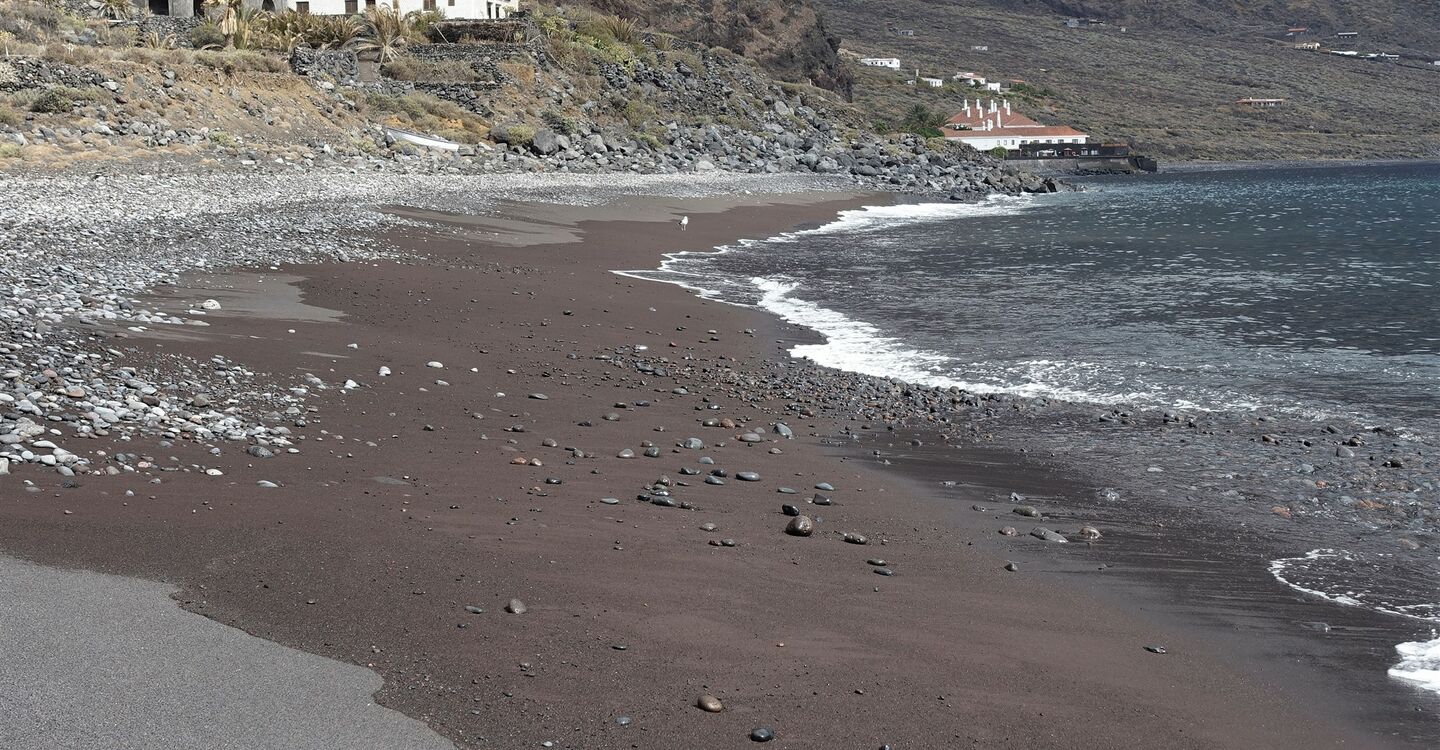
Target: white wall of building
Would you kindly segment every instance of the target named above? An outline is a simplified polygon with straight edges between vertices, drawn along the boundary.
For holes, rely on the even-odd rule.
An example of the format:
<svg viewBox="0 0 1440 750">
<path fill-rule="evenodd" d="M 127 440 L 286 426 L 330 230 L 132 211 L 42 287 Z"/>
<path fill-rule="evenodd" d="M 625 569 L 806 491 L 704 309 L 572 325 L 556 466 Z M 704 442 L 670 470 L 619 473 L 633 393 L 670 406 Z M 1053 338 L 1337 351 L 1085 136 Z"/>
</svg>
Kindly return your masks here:
<svg viewBox="0 0 1440 750">
<path fill-rule="evenodd" d="M 895 69 L 900 69 L 900 60 L 897 58 L 861 58 L 859 62 L 864 65 L 874 67 L 883 67 Z"/>
<path fill-rule="evenodd" d="M 1028 138 L 1011 135 L 998 136 L 966 135 L 964 136 L 947 136 L 951 140 L 956 140 L 964 143 L 979 151 L 988 151 L 998 146 L 1002 146 L 1008 149 L 1015 149 L 1022 145 L 1031 143 L 1050 144 L 1082 144 L 1086 142 L 1086 136 L 1061 136 Z"/>
<path fill-rule="evenodd" d="M 403 15 L 412 11 L 439 10 L 449 19 L 504 19 L 519 9 L 519 0 L 398 0 L 398 10 Z M 270 11 L 301 10 L 318 15 L 340 15 L 361 13 L 377 4 L 394 8 L 393 0 L 241 0 L 245 8 Z M 204 14 L 205 9 L 199 0 L 135 0 L 137 6 L 149 8 L 153 13 L 182 17 Z"/>
<path fill-rule="evenodd" d="M 300 10 L 319 15 L 340 15 L 363 13 L 366 9 L 377 5 L 395 8 L 403 15 L 415 11 L 438 10 L 447 18 L 458 19 L 504 19 L 519 9 L 518 0 L 272 0 L 275 10 Z"/>
</svg>

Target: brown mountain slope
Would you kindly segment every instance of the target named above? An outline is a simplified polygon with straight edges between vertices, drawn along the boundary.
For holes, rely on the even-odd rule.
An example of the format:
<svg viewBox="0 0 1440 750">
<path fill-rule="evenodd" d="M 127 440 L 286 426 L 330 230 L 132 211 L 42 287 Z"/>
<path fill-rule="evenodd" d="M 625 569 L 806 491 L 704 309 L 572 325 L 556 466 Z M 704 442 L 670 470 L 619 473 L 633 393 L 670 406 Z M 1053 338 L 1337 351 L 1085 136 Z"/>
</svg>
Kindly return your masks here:
<svg viewBox="0 0 1440 750">
<path fill-rule="evenodd" d="M 1392 64 L 1295 49 L 1294 43 L 1265 36 L 1284 36 L 1284 29 L 1271 26 L 1246 30 L 1253 17 L 1214 11 L 1202 14 L 1203 3 L 1178 0 L 1175 15 L 1165 15 L 1158 0 L 1075 2 L 1068 0 L 889 0 L 879 20 L 873 4 L 856 0 L 818 0 L 830 26 L 843 37 L 845 51 L 867 56 L 900 57 L 905 71 L 865 70 L 859 74 L 854 99 L 876 119 L 892 119 L 918 97 L 941 109 L 951 109 L 971 89 L 954 86 L 918 92 L 903 82 L 918 68 L 926 75 L 948 78 L 957 71 L 974 71 L 996 80 L 1023 79 L 1029 86 L 1013 95 L 1022 110 L 1044 121 L 1069 123 L 1105 140 L 1130 142 L 1164 159 L 1358 158 L 1440 156 L 1440 116 L 1435 106 L 1440 85 L 1440 68 L 1417 56 Z M 1165 16 L 1163 26 L 1131 21 L 1092 29 L 1066 29 L 1056 7 L 1123 12 L 1142 19 Z M 1333 37 L 1315 39 L 1325 45 L 1381 51 L 1398 49 L 1374 40 L 1375 30 L 1366 27 L 1361 41 L 1340 45 Z M 1226 3 L 1254 9 L 1273 6 L 1360 7 L 1348 0 L 1277 3 Z M 1244 97 L 1284 98 L 1284 106 L 1259 110 L 1233 104 Z M 1417 24 L 1435 14 L 1428 8 L 1414 11 Z M 896 36 L 898 28 L 914 28 L 915 37 Z M 1422 34 L 1411 35 L 1412 44 L 1429 46 Z M 1376 7 L 1399 6 L 1397 0 L 1377 0 Z M 1187 23 L 1206 25 L 1187 32 Z"/>
<path fill-rule="evenodd" d="M 707 45 L 726 48 L 752 59 L 783 80 L 813 84 L 849 96 L 851 80 L 849 71 L 836 54 L 840 41 L 826 30 L 823 20 L 809 0 L 589 0 L 582 3 L 600 11 L 638 20 L 655 29 L 682 36 Z"/>
<path fill-rule="evenodd" d="M 1318 35 L 1331 35 L 1339 31 L 1358 31 L 1366 39 L 1379 43 L 1433 50 L 1440 41 L 1440 4 L 1429 0 L 981 0 L 980 4 L 999 10 L 1098 18 L 1111 23 L 1196 32 L 1232 32 L 1246 29 L 1262 32 L 1282 32 L 1289 26 L 1305 27 Z"/>
</svg>

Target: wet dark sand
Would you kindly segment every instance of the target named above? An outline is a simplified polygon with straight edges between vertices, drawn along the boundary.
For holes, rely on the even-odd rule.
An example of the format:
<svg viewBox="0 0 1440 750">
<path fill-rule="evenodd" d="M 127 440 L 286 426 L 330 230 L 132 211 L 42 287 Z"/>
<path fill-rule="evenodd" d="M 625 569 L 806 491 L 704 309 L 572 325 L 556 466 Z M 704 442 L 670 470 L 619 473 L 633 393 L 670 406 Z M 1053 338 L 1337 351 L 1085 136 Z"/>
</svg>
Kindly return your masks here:
<svg viewBox="0 0 1440 750">
<path fill-rule="evenodd" d="M 729 418 L 762 432 L 786 407 L 782 400 L 751 402 L 732 376 L 773 353 L 773 323 L 754 311 L 697 300 L 681 289 L 614 276 L 607 269 L 654 267 L 662 251 L 703 248 L 824 220 L 865 197 L 818 202 L 733 208 L 677 203 L 674 212 L 692 215 L 688 233 L 657 221 L 592 220 L 571 227 L 562 209 L 511 207 L 530 218 L 517 245 L 515 222 L 456 221 L 467 241 L 441 231 L 408 230 L 393 237 L 426 257 L 415 262 L 282 268 L 280 275 L 302 277 L 303 304 L 342 313 L 341 322 L 213 313 L 200 339 L 115 339 L 141 358 L 181 352 L 203 359 L 219 352 L 292 385 L 309 371 L 333 386 L 310 400 L 299 454 L 258 460 L 229 445 L 215 458 L 203 446 L 136 441 L 119 448 L 152 456 L 158 466 L 215 465 L 219 478 L 184 470 L 85 480 L 67 489 L 58 476 L 21 469 L 43 493 L 5 493 L 0 504 L 0 549 L 26 558 L 174 582 L 187 608 L 289 646 L 372 667 L 386 679 L 380 702 L 419 718 L 466 747 L 740 747 L 753 727 L 773 727 L 776 747 L 1321 748 L 1387 745 L 1272 679 L 1204 628 L 1174 629 L 1171 615 L 1060 576 L 1005 571 L 987 531 L 955 525 L 955 506 L 857 458 L 841 461 L 825 439 L 840 425 L 788 416 L 798 439 L 744 446 L 733 429 L 700 427 L 703 417 Z M 821 480 L 835 484 L 833 507 L 805 506 L 820 526 L 813 538 L 786 537 L 779 503 L 802 501 Z M 640 344 L 672 357 L 672 374 L 657 377 L 597 357 Z M 693 484 L 674 490 L 694 511 L 637 503 L 634 495 L 662 474 Z M 733 473 L 722 487 L 677 473 L 703 453 Z M 661 448 L 660 458 L 616 459 L 648 439 Z M 692 707 L 702 692 L 724 700 L 725 712 L 711 715 Z M 1013 465 L 998 461 L 992 486 L 1019 478 Z M 868 558 L 885 558 L 896 576 L 875 576 Z M 842 530 L 868 534 L 866 547 L 840 542 Z M 698 452 L 673 447 L 692 435 L 710 446 Z M 503 611 L 511 597 L 527 603 L 525 615 Z M 761 482 L 734 481 L 740 470 L 758 471 Z M 733 549 L 706 544 L 719 536 L 737 540 Z M 364 387 L 339 391 L 347 377 Z"/>
<path fill-rule="evenodd" d="M 1295 695 L 1325 715 L 1341 718 L 1396 746 L 1433 747 L 1440 739 L 1440 698 L 1387 677 L 1386 668 L 1394 664 L 1398 621 L 1392 616 L 1331 603 L 1288 589 L 1268 572 L 1268 560 L 1285 553 L 1283 544 L 1234 527 L 1221 528 L 1197 512 L 1192 518 L 1163 506 L 1144 516 L 1100 501 L 1102 487 L 1076 471 L 1008 449 L 941 444 L 932 432 L 895 431 L 837 445 L 836 455 L 864 462 L 931 497 L 948 509 L 947 522 L 980 541 L 982 549 L 1018 563 L 1022 571 L 1084 591 L 1114 606 L 1143 611 L 1168 633 L 1194 633 L 1216 645 L 1278 691 Z M 1043 546 L 1024 534 L 1037 523 L 1064 530 L 1092 524 L 1105 532 L 1100 541 Z M 1044 511 L 1044 519 L 1025 519 L 1012 514 L 1011 491 Z M 1015 526 L 1023 536 L 1009 538 L 996 532 L 1004 526 Z"/>
</svg>

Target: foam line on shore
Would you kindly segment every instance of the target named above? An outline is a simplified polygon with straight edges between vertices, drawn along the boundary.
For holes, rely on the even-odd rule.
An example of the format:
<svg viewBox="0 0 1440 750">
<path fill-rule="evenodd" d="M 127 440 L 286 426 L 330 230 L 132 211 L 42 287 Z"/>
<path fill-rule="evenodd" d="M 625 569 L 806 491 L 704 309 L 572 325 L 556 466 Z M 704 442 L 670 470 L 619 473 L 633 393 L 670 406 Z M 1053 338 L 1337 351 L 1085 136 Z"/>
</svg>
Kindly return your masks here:
<svg viewBox="0 0 1440 750">
<path fill-rule="evenodd" d="M 1399 662 L 1388 670 L 1389 676 L 1417 684 L 1421 688 L 1434 692 L 1440 692 L 1440 636 L 1433 629 L 1430 634 L 1437 637 L 1427 641 L 1404 642 L 1396 646 L 1396 650 L 1400 657 Z"/>
<path fill-rule="evenodd" d="M 1398 605 L 1392 602 L 1376 602 L 1367 600 L 1362 593 L 1350 591 L 1337 593 L 1298 583 L 1292 571 L 1308 564 L 1335 561 L 1351 564 L 1356 562 L 1353 554 L 1343 550 L 1324 548 L 1311 550 L 1299 557 L 1277 559 L 1270 562 L 1269 569 L 1275 579 L 1293 590 L 1340 605 L 1360 608 L 1395 616 L 1440 625 L 1440 605 L 1432 604 Z M 1423 689 L 1440 693 L 1440 634 L 1432 627 L 1430 640 L 1419 640 L 1400 643 L 1395 648 L 1400 660 L 1386 671 L 1389 676 L 1412 683 Z"/>
<path fill-rule="evenodd" d="M 678 270 L 677 265 L 694 256 L 714 256 L 761 245 L 788 243 L 807 236 L 829 234 L 869 232 L 893 227 L 901 224 L 951 220 L 964 217 L 1001 215 L 1019 212 L 1033 203 L 1030 197 L 1005 196 L 996 194 L 976 203 L 927 202 L 874 205 L 839 212 L 834 220 L 817 227 L 792 231 L 761 239 L 745 239 L 704 251 L 682 251 L 665 253 L 658 269 L 615 270 L 611 272 L 624 277 L 675 284 L 698 294 L 704 299 L 743 306 L 755 306 L 743 299 L 750 290 L 738 284 L 727 290 L 712 287 L 714 280 L 706 279 L 711 285 L 704 285 L 694 282 L 703 275 Z"/>
</svg>

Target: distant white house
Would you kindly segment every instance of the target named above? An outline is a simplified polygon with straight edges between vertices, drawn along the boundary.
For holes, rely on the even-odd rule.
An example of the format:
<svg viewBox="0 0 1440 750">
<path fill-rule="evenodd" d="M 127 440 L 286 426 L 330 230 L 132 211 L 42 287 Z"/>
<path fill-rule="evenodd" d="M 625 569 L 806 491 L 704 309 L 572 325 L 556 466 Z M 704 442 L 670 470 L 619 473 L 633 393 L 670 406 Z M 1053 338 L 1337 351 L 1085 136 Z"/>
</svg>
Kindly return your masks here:
<svg viewBox="0 0 1440 750">
<path fill-rule="evenodd" d="M 402 15 L 414 11 L 440 11 L 448 19 L 497 20 L 506 18 L 519 10 L 519 0 L 242 0 L 242 6 L 247 9 L 277 12 L 286 10 L 319 15 L 356 15 L 379 5 L 396 9 Z M 204 0 L 134 0 L 136 5 L 148 9 L 152 14 L 185 17 L 201 16 L 205 14 Z"/>
<path fill-rule="evenodd" d="M 874 67 L 884 67 L 898 70 L 900 67 L 900 60 L 897 58 L 862 58 L 858 61 L 863 65 Z"/>
<path fill-rule="evenodd" d="M 1087 134 L 1067 126 L 1046 126 L 1011 110 L 1010 102 L 991 99 L 987 102 L 978 98 L 972 103 L 967 97 L 964 109 L 949 119 L 942 130 L 946 139 L 967 144 L 979 151 L 987 151 L 997 147 L 1016 149 L 1025 144 L 1085 144 L 1088 140 Z"/>
<path fill-rule="evenodd" d="M 918 79 L 921 83 L 933 88 L 939 88 L 944 86 L 944 80 L 939 78 L 925 77 L 919 77 Z"/>
<path fill-rule="evenodd" d="M 984 88 L 989 91 L 999 93 L 1002 89 L 1002 82 L 988 82 L 984 84 Z"/>
<path fill-rule="evenodd" d="M 1359 55 L 1358 51 L 1350 50 L 1331 50 L 1331 54 L 1343 56 L 1354 57 Z"/>
<path fill-rule="evenodd" d="M 971 86 L 985 86 L 987 78 L 972 72 L 958 72 L 952 76 L 953 80 L 964 82 Z"/>
</svg>

